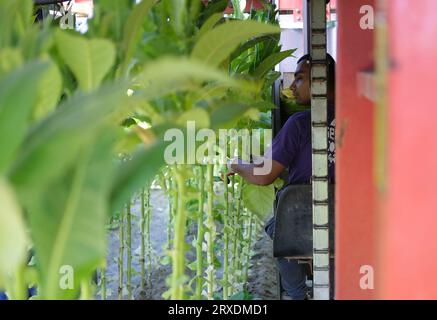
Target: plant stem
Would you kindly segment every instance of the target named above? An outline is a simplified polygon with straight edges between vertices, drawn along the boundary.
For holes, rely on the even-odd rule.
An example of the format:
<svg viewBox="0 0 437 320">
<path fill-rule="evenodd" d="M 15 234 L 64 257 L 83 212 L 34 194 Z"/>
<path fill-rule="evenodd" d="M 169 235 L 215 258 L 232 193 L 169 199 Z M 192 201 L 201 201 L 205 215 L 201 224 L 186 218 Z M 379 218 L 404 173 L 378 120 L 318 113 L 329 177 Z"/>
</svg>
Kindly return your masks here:
<svg viewBox="0 0 437 320">
<path fill-rule="evenodd" d="M 229 294 L 228 290 L 229 286 L 229 228 L 230 230 L 229 221 L 229 196 L 227 176 L 228 172 L 227 168 L 225 165 L 224 176 L 224 201 L 225 205 L 224 220 L 224 256 L 223 260 L 224 265 L 223 270 L 223 299 L 226 300 L 229 298 Z"/>
<path fill-rule="evenodd" d="M 246 287 L 247 283 L 248 275 L 250 260 L 251 256 L 250 255 L 252 243 L 253 233 L 253 226 L 252 226 L 255 222 L 253 218 L 253 214 L 249 211 L 249 217 L 247 233 L 245 237 L 247 242 L 245 249 L 245 255 L 243 278 L 243 282 Z"/>
<path fill-rule="evenodd" d="M 232 175 L 231 178 L 231 195 L 233 200 L 235 200 L 235 175 Z"/>
<path fill-rule="evenodd" d="M 170 247 L 172 242 L 171 235 L 173 234 L 174 226 L 174 220 L 176 216 L 177 212 L 178 203 L 179 199 L 178 194 L 179 193 L 174 190 L 177 188 L 175 181 L 171 180 L 169 180 L 170 190 L 171 206 L 170 206 L 168 222 L 168 244 L 170 249 Z"/>
<path fill-rule="evenodd" d="M 185 264 L 185 242 L 186 224 L 185 197 L 183 196 L 185 193 L 185 180 L 180 168 L 175 168 L 174 173 L 177 185 L 177 194 L 182 195 L 176 199 L 178 199 L 176 211 L 175 221 L 174 236 L 172 256 L 173 273 L 171 279 L 171 286 L 170 291 L 172 300 L 180 300 L 184 298 L 184 286 Z"/>
<path fill-rule="evenodd" d="M 239 253 L 239 259 L 236 261 L 238 262 L 237 266 L 237 270 L 243 271 L 241 273 L 241 277 L 240 279 L 242 283 L 244 283 L 243 279 L 244 273 L 243 274 L 245 260 L 246 256 L 246 251 L 248 240 L 247 236 L 248 230 L 248 220 L 251 220 L 250 219 L 246 211 L 246 210 L 243 209 L 244 213 L 240 215 L 240 220 L 239 239 L 241 239 L 242 240 L 238 243 L 240 247 L 238 251 Z"/>
<path fill-rule="evenodd" d="M 140 285 L 141 289 L 141 292 L 144 293 L 145 289 L 146 274 L 145 265 L 145 223 L 146 215 L 145 210 L 146 212 L 145 203 L 145 189 L 144 186 L 141 190 L 141 213 L 140 228 L 141 232 L 140 253 L 140 259 L 139 259 L 141 267 L 141 281 Z"/>
<path fill-rule="evenodd" d="M 93 298 L 92 287 L 89 279 L 83 279 L 81 282 L 81 289 L 80 300 L 92 300 Z"/>
<path fill-rule="evenodd" d="M 107 299 L 106 282 L 106 269 L 107 268 L 103 267 L 101 269 L 101 300 L 105 300 Z"/>
<path fill-rule="evenodd" d="M 199 174 L 198 178 L 199 184 L 199 206 L 197 222 L 198 228 L 197 232 L 196 251 L 196 257 L 197 261 L 196 268 L 196 286 L 195 299 L 200 300 L 202 299 L 203 279 L 203 261 L 202 246 L 204 235 L 204 228 L 203 224 L 204 212 L 204 189 L 205 185 L 204 168 L 201 164 L 199 167 Z"/>
<path fill-rule="evenodd" d="M 132 275 L 132 252 L 131 244 L 132 246 L 131 239 L 131 205 L 130 200 L 127 204 L 126 208 L 127 210 L 126 214 L 127 234 L 126 244 L 127 246 L 127 269 L 126 271 L 127 281 L 128 299 L 133 299 L 133 294 L 131 281 Z"/>
<path fill-rule="evenodd" d="M 214 220 L 213 207 L 213 197 L 214 193 L 213 188 L 214 178 L 213 174 L 214 164 L 207 164 L 207 176 L 208 180 L 207 191 L 208 195 L 207 210 L 207 214 L 206 225 L 208 230 L 207 245 L 207 259 L 208 267 L 206 271 L 207 277 L 207 296 L 208 300 L 212 300 L 214 291 L 215 284 L 214 280 L 215 278 L 214 255 L 214 247 L 215 233 L 216 233 Z"/>
<path fill-rule="evenodd" d="M 121 300 L 123 299 L 123 292 L 124 264 L 124 209 L 125 211 L 124 207 L 121 211 L 120 215 L 119 232 L 119 246 L 118 267 L 118 274 L 119 278 L 118 289 L 118 299 Z"/>
<path fill-rule="evenodd" d="M 171 180 L 165 177 L 165 175 L 163 171 L 161 171 L 159 175 L 160 183 L 162 187 L 164 194 L 167 195 L 169 208 L 168 214 L 169 218 L 169 221 L 167 225 L 167 238 L 166 249 L 170 251 L 171 241 L 171 223 L 170 223 L 172 215 L 172 198 L 170 192 L 172 186 L 171 185 Z"/>
<path fill-rule="evenodd" d="M 239 255 L 237 249 L 239 245 L 241 239 L 240 238 L 241 233 L 240 232 L 241 228 L 240 224 L 241 206 L 241 199 L 242 181 L 241 177 L 238 177 L 238 183 L 236 195 L 237 199 L 236 204 L 236 214 L 234 215 L 234 219 L 233 223 L 234 227 L 234 232 L 232 252 L 232 261 L 231 272 L 234 276 L 234 286 L 241 280 L 236 277 Z"/>
<path fill-rule="evenodd" d="M 26 286 L 24 272 L 25 274 L 25 266 L 19 266 L 15 272 L 15 276 L 13 280 L 12 279 L 10 288 L 12 289 L 9 293 L 11 301 L 12 300 L 27 300 L 27 288 Z"/>
<path fill-rule="evenodd" d="M 147 207 L 146 214 L 146 227 L 147 241 L 148 263 L 148 280 L 150 289 L 152 285 L 151 281 L 152 275 L 152 253 L 151 234 L 150 230 L 151 224 L 151 218 L 152 212 L 150 204 L 150 187 L 146 188 L 146 209 Z"/>
<path fill-rule="evenodd" d="M 230 189 L 231 197 L 230 209 L 228 217 L 229 217 L 229 220 L 232 219 L 232 223 L 228 221 L 228 225 L 229 225 L 231 229 L 230 229 L 228 234 L 230 237 L 231 245 L 233 249 L 233 244 L 235 240 L 232 233 L 232 235 L 231 236 L 231 231 L 235 226 L 233 221 L 235 214 L 235 175 L 232 175 L 230 179 L 231 184 Z M 232 295 L 234 293 L 235 275 L 233 272 L 232 266 L 232 262 L 235 256 L 231 255 L 231 259 L 230 262 L 231 266 L 231 270 L 229 280 L 228 295 Z M 229 247 L 228 249 L 228 262 L 229 260 Z"/>
</svg>

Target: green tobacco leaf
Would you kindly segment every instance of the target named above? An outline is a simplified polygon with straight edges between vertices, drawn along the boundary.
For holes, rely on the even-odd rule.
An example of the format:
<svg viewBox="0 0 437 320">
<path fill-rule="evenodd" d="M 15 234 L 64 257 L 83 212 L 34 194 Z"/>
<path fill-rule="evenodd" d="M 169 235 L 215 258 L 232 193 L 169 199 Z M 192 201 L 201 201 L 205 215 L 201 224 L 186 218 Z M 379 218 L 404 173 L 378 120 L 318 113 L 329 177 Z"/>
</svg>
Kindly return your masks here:
<svg viewBox="0 0 437 320">
<path fill-rule="evenodd" d="M 202 37 L 205 33 L 212 29 L 223 17 L 223 12 L 218 12 L 220 13 L 216 13 L 209 17 L 207 21 L 203 24 L 198 33 L 196 36 L 198 38 Z"/>
<path fill-rule="evenodd" d="M 233 52 L 231 56 L 231 60 L 235 59 L 236 58 L 245 51 L 253 47 L 257 44 L 259 44 L 268 41 L 275 41 L 277 44 L 279 41 L 279 35 L 274 34 L 274 35 L 270 34 L 254 38 L 248 41 L 241 45 Z"/>
<path fill-rule="evenodd" d="M 118 131 L 119 133 L 117 138 L 117 142 L 114 148 L 115 152 L 118 153 L 122 153 L 126 154 L 132 152 L 136 147 L 142 143 L 141 139 L 138 136 L 135 132 L 130 132 L 126 134 L 126 132 L 121 128 L 120 127 Z"/>
<path fill-rule="evenodd" d="M 25 225 L 23 219 L 20 207 L 15 197 L 15 195 L 12 189 L 7 182 L 0 178 L 0 262 L 0 287 L 2 287 L 2 279 L 12 276 L 17 269 L 25 263 L 27 249 L 26 247 L 28 242 L 27 238 Z"/>
<path fill-rule="evenodd" d="M 284 184 L 284 180 L 280 179 L 282 178 L 278 178 L 274 181 L 273 185 L 276 189 L 280 189 L 282 188 Z"/>
<path fill-rule="evenodd" d="M 256 78 L 262 78 L 279 63 L 286 58 L 292 55 L 296 50 L 297 49 L 293 49 L 272 54 L 265 59 L 257 68 L 252 75 Z"/>
<path fill-rule="evenodd" d="M 208 5 L 204 8 L 199 18 L 199 22 L 202 26 L 213 14 L 220 13 L 223 15 L 224 11 L 228 5 L 229 1 L 227 0 L 211 0 L 213 1 L 209 1 Z"/>
<path fill-rule="evenodd" d="M 242 193 L 242 197 L 244 204 L 252 213 L 256 214 L 259 218 L 263 220 L 272 212 L 273 208 L 273 202 L 275 198 L 275 191 L 273 185 L 265 186 L 259 186 L 251 184 L 246 184 L 243 188 Z"/>
<path fill-rule="evenodd" d="M 254 300 L 253 296 L 247 291 L 245 290 L 240 292 L 239 292 L 232 295 L 229 299 L 230 300 Z"/>
<path fill-rule="evenodd" d="M 251 106 L 245 104 L 239 103 L 226 103 L 221 105 L 217 108 L 211 113 L 211 127 L 214 129 L 221 129 L 234 128 L 239 119 L 249 110 Z"/>
<path fill-rule="evenodd" d="M 248 40 L 253 37 L 267 34 L 280 33 L 280 27 L 253 21 L 232 21 L 221 25 L 205 33 L 196 43 L 191 54 L 192 57 L 203 61 L 208 65 L 218 66 L 227 59 L 234 50 L 243 42 Z"/>
<path fill-rule="evenodd" d="M 90 23 L 93 27 L 94 20 L 96 20 L 94 26 L 96 26 L 98 31 L 96 33 L 106 38 L 114 39 L 114 42 L 121 42 L 123 35 L 123 29 L 125 25 L 125 21 L 129 15 L 132 5 L 133 1 L 129 0 L 99 0 L 98 6 L 95 5 L 96 13 L 101 15 L 102 18 L 98 20 L 96 19 L 89 19 Z"/>
<path fill-rule="evenodd" d="M 167 145 L 164 141 L 159 141 L 146 149 L 144 146 L 139 147 L 133 154 L 132 159 L 120 163 L 116 170 L 116 175 L 112 186 L 111 197 L 111 208 L 112 212 L 122 208 L 123 204 L 131 198 L 131 195 L 145 185 L 147 181 L 151 181 L 157 173 L 160 168 L 165 164 L 164 159 L 164 151 Z"/>
<path fill-rule="evenodd" d="M 167 12 L 176 35 L 181 37 L 184 36 L 184 28 L 187 22 L 187 0 L 163 0 L 167 8 Z"/>
<path fill-rule="evenodd" d="M 126 71 L 132 58 L 134 54 L 135 48 L 140 38 L 142 30 L 142 26 L 147 15 L 150 10 L 156 2 L 156 0 L 144 0 L 135 6 L 128 18 L 126 24 L 124 28 L 124 35 L 122 45 L 122 49 L 124 53 L 123 61 L 121 67 L 122 72 Z"/>
<path fill-rule="evenodd" d="M 164 122 L 165 118 L 158 112 L 154 109 L 150 102 L 138 96 L 133 95 L 133 96 L 128 99 L 128 101 L 131 110 L 135 110 L 135 111 L 138 115 L 139 116 L 143 116 L 149 118 L 152 125 L 156 125 L 156 124 Z"/>
<path fill-rule="evenodd" d="M 204 100 L 209 101 L 213 99 L 220 99 L 225 97 L 229 91 L 228 87 L 222 85 L 222 86 L 214 84 L 210 84 L 212 85 L 207 85 L 203 87 L 201 91 L 193 91 L 192 94 L 192 101 L 194 101 L 194 103 L 198 103 L 204 101 Z"/>
<path fill-rule="evenodd" d="M 192 261 L 194 262 L 189 263 L 187 266 L 188 269 L 194 271 L 198 270 L 197 269 L 197 261 Z"/>
<path fill-rule="evenodd" d="M 52 61 L 48 59 L 49 66 L 47 71 L 43 75 L 40 80 L 38 88 L 38 96 L 37 103 L 34 109 L 33 114 L 33 120 L 39 120 L 46 116 L 50 112 L 55 108 L 58 103 L 62 93 L 62 76 L 56 64 Z"/>
<path fill-rule="evenodd" d="M 3 48 L 5 49 L 0 50 L 0 79 L 5 74 L 13 70 L 14 69 L 18 69 L 23 63 L 23 58 L 20 50 L 16 48 Z"/>
<path fill-rule="evenodd" d="M 208 66 L 201 62 L 185 58 L 172 58 L 166 57 L 155 61 L 146 66 L 142 72 L 134 79 L 134 84 L 138 86 L 142 89 L 139 93 L 142 97 L 150 100 L 159 98 L 167 94 L 179 91 L 199 88 L 200 84 L 206 81 L 214 81 L 226 86 L 238 88 L 254 92 L 258 91 L 258 84 L 242 80 L 237 80 L 230 78 L 227 74 L 216 69 Z"/>
<path fill-rule="evenodd" d="M 177 124 L 181 126 L 182 127 L 187 127 L 187 122 L 190 121 L 194 121 L 197 129 L 209 127 L 210 123 L 209 115 L 204 109 L 198 108 L 193 108 L 189 110 L 180 115 L 177 120 Z"/>
<path fill-rule="evenodd" d="M 268 88 L 271 87 L 276 80 L 280 78 L 281 74 L 281 72 L 274 71 L 270 71 L 265 75 L 264 80 L 263 86 L 264 88 Z"/>
<path fill-rule="evenodd" d="M 87 39 L 82 36 L 69 34 L 61 31 L 56 34 L 56 44 L 59 52 L 66 65 L 71 69 L 79 84 L 79 88 L 88 91 L 95 89 L 99 86 L 105 76 L 109 71 L 113 65 L 115 60 L 115 50 L 114 46 L 110 41 L 102 39 Z"/>
<path fill-rule="evenodd" d="M 13 45 L 17 42 L 17 39 L 21 39 L 25 33 L 29 30 L 32 24 L 33 0 L 0 0 L 0 48 Z"/>
<path fill-rule="evenodd" d="M 35 190 L 40 195 L 26 206 L 29 213 L 29 218 L 41 281 L 40 294 L 43 299 L 68 299 L 77 298 L 82 280 L 89 278 L 94 270 L 100 265 L 106 254 L 106 235 L 105 224 L 108 211 L 108 201 L 113 169 L 111 153 L 113 141 L 112 133 L 108 130 L 102 130 L 100 134 L 89 138 L 87 145 L 83 145 L 74 163 L 55 180 L 50 184 Z M 72 273 L 68 274 L 69 269 Z"/>
<path fill-rule="evenodd" d="M 94 137 L 100 128 L 116 110 L 124 107 L 126 98 L 126 87 L 118 84 L 103 87 L 94 93 L 78 94 L 65 102 L 49 116 L 32 128 L 24 142 L 13 167 L 9 174 L 15 186 L 22 201 L 36 197 L 36 186 L 41 187 L 49 183 L 61 174 L 74 162 L 79 151 L 83 144 Z"/>
<path fill-rule="evenodd" d="M 30 120 L 31 112 L 36 102 L 38 91 L 38 84 L 43 74 L 47 69 L 47 63 L 33 62 L 22 67 L 4 77 L 0 84 L 0 173 L 5 171 L 12 161 L 16 152 L 25 136 L 28 124 Z"/>
<path fill-rule="evenodd" d="M 259 101 L 252 104 L 252 107 L 257 109 L 262 112 L 264 112 L 275 109 L 276 107 L 277 106 L 273 103 L 269 101 Z"/>
</svg>

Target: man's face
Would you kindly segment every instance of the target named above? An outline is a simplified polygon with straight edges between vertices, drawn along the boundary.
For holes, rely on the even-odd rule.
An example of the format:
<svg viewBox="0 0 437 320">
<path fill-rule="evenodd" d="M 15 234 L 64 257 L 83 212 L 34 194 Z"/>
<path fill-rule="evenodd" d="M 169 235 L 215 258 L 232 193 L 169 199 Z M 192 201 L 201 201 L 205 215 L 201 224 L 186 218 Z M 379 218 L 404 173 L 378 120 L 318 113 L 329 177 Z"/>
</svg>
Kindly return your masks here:
<svg viewBox="0 0 437 320">
<path fill-rule="evenodd" d="M 308 106 L 311 104 L 310 81 L 310 64 L 306 61 L 302 61 L 297 65 L 295 73 L 295 78 L 290 88 L 293 92 L 297 103 L 301 105 Z"/>
</svg>

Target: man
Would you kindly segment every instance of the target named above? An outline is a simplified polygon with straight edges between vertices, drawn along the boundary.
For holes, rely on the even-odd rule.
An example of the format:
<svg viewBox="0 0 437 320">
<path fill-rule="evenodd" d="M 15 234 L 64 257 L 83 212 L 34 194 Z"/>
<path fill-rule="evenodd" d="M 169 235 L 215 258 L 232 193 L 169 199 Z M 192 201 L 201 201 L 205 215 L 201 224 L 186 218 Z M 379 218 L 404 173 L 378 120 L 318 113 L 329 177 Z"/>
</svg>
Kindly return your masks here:
<svg viewBox="0 0 437 320">
<path fill-rule="evenodd" d="M 228 164 L 229 172 L 237 173 L 250 183 L 258 185 L 268 185 L 274 182 L 287 167 L 289 174 L 288 184 L 311 184 L 312 169 L 311 124 L 311 109 L 292 115 L 273 141 L 271 149 L 264 157 L 264 162 L 259 164 L 244 164 L 238 160 Z M 306 298 L 307 294 L 305 266 L 297 263 L 297 261 L 289 261 L 284 258 L 278 258 L 277 262 L 279 271 L 281 275 L 281 284 L 287 295 L 294 300 L 301 300 Z M 328 55 L 328 131 L 328 144 L 329 148 L 328 159 L 328 169 L 330 181 L 334 181 L 335 171 L 335 63 L 332 57 Z M 308 54 L 299 59 L 295 74 L 295 78 L 290 88 L 293 92 L 297 103 L 304 106 L 311 107 L 311 93 L 310 89 L 311 73 L 311 58 Z M 256 174 L 255 169 L 263 166 L 268 158 L 271 162 L 271 170 L 262 175 Z M 274 219 L 272 219 L 265 228 L 271 239 L 273 234 Z"/>
</svg>

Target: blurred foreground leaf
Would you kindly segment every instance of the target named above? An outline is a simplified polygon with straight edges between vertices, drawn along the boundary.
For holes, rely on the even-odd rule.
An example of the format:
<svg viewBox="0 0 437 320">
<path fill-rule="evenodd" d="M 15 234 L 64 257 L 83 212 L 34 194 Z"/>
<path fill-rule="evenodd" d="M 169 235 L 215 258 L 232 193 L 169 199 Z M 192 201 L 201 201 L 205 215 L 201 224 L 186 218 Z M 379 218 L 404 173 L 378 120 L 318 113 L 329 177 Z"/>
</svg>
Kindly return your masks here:
<svg viewBox="0 0 437 320">
<path fill-rule="evenodd" d="M 88 91 L 95 89 L 99 86 L 105 76 L 113 65 L 115 60 L 116 54 L 114 45 L 110 41 L 103 39 L 87 39 L 79 35 L 73 35 L 63 31 L 59 31 L 56 35 L 56 42 L 58 50 L 66 65 L 70 68 L 77 80 L 81 89 Z"/>
<path fill-rule="evenodd" d="M 21 209 L 16 199 L 13 191 L 9 184 L 4 180 L 0 178 L 0 262 L 0 287 L 4 287 L 4 283 L 6 278 L 14 275 L 18 268 L 25 263 L 27 250 L 26 246 L 28 242 L 26 232 L 24 221 L 22 217 Z"/>
<path fill-rule="evenodd" d="M 259 186 L 251 184 L 246 184 L 243 188 L 242 193 L 242 197 L 244 204 L 250 211 L 258 216 L 262 221 L 272 212 L 273 208 L 273 202 L 275 198 L 275 191 L 273 185 L 265 186 Z"/>
<path fill-rule="evenodd" d="M 0 173 L 4 171 L 12 161 L 18 148 L 20 145 L 26 133 L 27 128 L 32 110 L 36 102 L 38 91 L 38 82 L 43 74 L 47 69 L 47 64 L 39 62 L 32 62 L 10 73 L 0 81 Z"/>
</svg>

